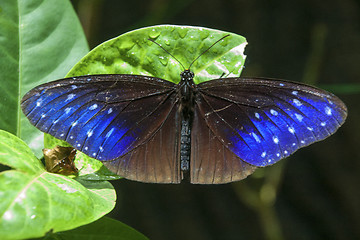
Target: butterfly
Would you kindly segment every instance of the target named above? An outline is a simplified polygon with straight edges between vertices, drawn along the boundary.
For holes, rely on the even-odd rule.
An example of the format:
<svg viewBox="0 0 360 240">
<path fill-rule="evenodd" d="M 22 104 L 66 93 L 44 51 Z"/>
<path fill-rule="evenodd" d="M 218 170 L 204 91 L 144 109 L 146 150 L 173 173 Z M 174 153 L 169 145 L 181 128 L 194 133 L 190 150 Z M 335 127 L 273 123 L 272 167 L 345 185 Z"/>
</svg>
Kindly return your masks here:
<svg viewBox="0 0 360 240">
<path fill-rule="evenodd" d="M 253 78 L 243 77 L 221 78 L 197 84 L 193 82 L 194 74 L 189 67 L 180 74 L 181 81 L 177 84 L 163 79 L 148 76 L 123 74 L 90 75 L 67 78 L 40 85 L 26 93 L 21 102 L 22 110 L 32 124 L 42 131 L 67 142 L 76 149 L 95 159 L 102 161 L 105 166 L 115 173 L 128 179 L 144 182 L 161 183 L 179 183 L 187 177 L 192 184 L 217 184 L 238 181 L 253 173 L 256 168 L 271 165 L 293 153 L 298 149 L 326 138 L 335 132 L 345 121 L 347 114 L 347 107 L 338 97 L 324 90 L 303 84 L 289 81 L 264 78 Z"/>
</svg>

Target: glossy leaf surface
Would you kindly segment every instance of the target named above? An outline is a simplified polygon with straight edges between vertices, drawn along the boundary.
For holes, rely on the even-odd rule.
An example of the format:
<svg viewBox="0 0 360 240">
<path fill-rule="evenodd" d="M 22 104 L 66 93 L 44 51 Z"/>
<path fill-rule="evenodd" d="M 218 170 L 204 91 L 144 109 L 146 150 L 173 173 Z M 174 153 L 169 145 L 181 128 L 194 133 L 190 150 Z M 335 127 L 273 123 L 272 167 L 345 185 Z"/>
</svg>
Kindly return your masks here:
<svg viewBox="0 0 360 240">
<path fill-rule="evenodd" d="M 0 6 L 0 30 L 1 34 L 0 43 L 0 76 L 1 82 L 0 89 L 2 93 L 0 97 L 0 112 L 2 116 L 0 120 L 0 129 L 8 131 L 22 138 L 30 145 L 32 149 L 36 149 L 36 154 L 40 156 L 42 147 L 42 134 L 36 129 L 28 123 L 27 119 L 22 114 L 19 106 L 21 97 L 29 90 L 35 86 L 51 80 L 64 77 L 74 64 L 88 52 L 87 44 L 80 24 L 69 0 L 28 0 L 24 1 L 14 0 L 2 0 Z"/>
<path fill-rule="evenodd" d="M 109 182 L 103 181 L 77 181 L 65 176 L 46 172 L 43 165 L 34 155 L 24 142 L 12 135 L 4 131 L 0 131 L 0 163 L 14 168 L 11 170 L 0 172 L 0 239 L 17 239 L 37 237 L 43 236 L 47 232 L 51 230 L 55 232 L 68 230 L 91 222 L 101 217 L 110 211 L 114 207 L 116 195 L 112 186 Z"/>
</svg>

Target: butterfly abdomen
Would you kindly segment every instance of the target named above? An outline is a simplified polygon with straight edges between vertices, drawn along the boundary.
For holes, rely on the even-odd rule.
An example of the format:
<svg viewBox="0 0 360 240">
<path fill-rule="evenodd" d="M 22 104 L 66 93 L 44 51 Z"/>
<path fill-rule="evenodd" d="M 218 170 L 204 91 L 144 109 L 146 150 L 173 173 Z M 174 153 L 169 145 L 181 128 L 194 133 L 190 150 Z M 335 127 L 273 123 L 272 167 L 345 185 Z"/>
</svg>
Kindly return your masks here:
<svg viewBox="0 0 360 240">
<path fill-rule="evenodd" d="M 190 157 L 191 143 L 190 132 L 191 134 L 190 127 L 190 122 L 187 120 L 182 120 L 181 129 L 181 134 L 180 153 L 180 167 L 182 171 L 188 171 L 189 169 Z"/>
</svg>

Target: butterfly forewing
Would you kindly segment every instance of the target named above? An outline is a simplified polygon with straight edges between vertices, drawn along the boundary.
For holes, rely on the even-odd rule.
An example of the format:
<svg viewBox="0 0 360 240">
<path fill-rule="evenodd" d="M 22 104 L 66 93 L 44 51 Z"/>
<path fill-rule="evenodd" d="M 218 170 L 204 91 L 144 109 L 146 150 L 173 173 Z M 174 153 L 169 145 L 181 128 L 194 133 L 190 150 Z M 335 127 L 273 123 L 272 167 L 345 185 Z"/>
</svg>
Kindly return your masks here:
<svg viewBox="0 0 360 240">
<path fill-rule="evenodd" d="M 274 163 L 283 158 L 288 156 L 300 148 L 325 138 L 336 131 L 342 124 L 346 118 L 347 112 L 345 105 L 335 95 L 322 90 L 302 84 L 285 81 L 257 78 L 230 78 L 209 81 L 198 85 L 198 92 L 196 102 L 200 114 L 205 120 L 208 127 L 224 145 L 241 159 L 254 166 L 266 166 Z"/>
<path fill-rule="evenodd" d="M 118 165 L 125 168 L 116 172 L 123 173 L 131 179 L 142 181 L 143 179 L 154 182 L 179 182 L 179 172 L 175 167 L 177 159 L 177 142 L 179 131 L 174 125 L 177 117 L 178 100 L 175 89 L 175 84 L 160 79 L 142 76 L 128 75 L 92 75 L 65 79 L 42 85 L 32 90 L 25 95 L 22 101 L 22 109 L 26 116 L 30 119 L 31 123 L 41 130 L 69 143 L 75 148 L 94 158 L 105 161 L 113 160 L 109 166 L 115 171 L 114 166 Z M 159 176 L 165 174 L 170 177 Z"/>
</svg>

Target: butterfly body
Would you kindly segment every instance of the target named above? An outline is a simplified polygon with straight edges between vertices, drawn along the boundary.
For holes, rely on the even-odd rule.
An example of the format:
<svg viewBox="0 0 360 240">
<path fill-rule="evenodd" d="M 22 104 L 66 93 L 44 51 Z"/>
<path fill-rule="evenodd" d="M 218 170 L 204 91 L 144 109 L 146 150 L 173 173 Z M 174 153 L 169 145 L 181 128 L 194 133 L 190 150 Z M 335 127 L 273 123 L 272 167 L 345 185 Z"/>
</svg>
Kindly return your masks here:
<svg viewBox="0 0 360 240">
<path fill-rule="evenodd" d="M 178 93 L 181 94 L 177 97 L 181 100 L 180 106 L 181 116 L 181 127 L 180 148 L 180 168 L 183 172 L 189 170 L 191 149 L 191 129 L 193 117 L 194 95 L 196 87 L 193 81 L 194 74 L 190 70 L 186 70 L 180 74 L 181 80 L 177 86 L 179 86 L 179 90 Z"/>
<path fill-rule="evenodd" d="M 110 75 L 89 75 L 59 80 L 38 86 L 26 94 L 22 100 L 22 109 L 33 125 L 45 132 L 69 143 L 76 149 L 103 162 L 108 168 L 119 175 L 129 179 L 146 182 L 167 183 L 179 183 L 184 177 L 184 172 L 189 172 L 190 182 L 202 184 L 223 183 L 241 180 L 252 173 L 256 168 L 270 165 L 290 155 L 300 148 L 321 140 L 334 133 L 343 123 L 347 114 L 346 106 L 336 96 L 323 90 L 302 84 L 287 81 L 261 78 L 221 78 L 197 84 L 193 81 L 194 74 L 186 69 L 181 75 L 181 82 L 177 84 L 159 78 L 137 75 L 114 74 Z"/>
</svg>

